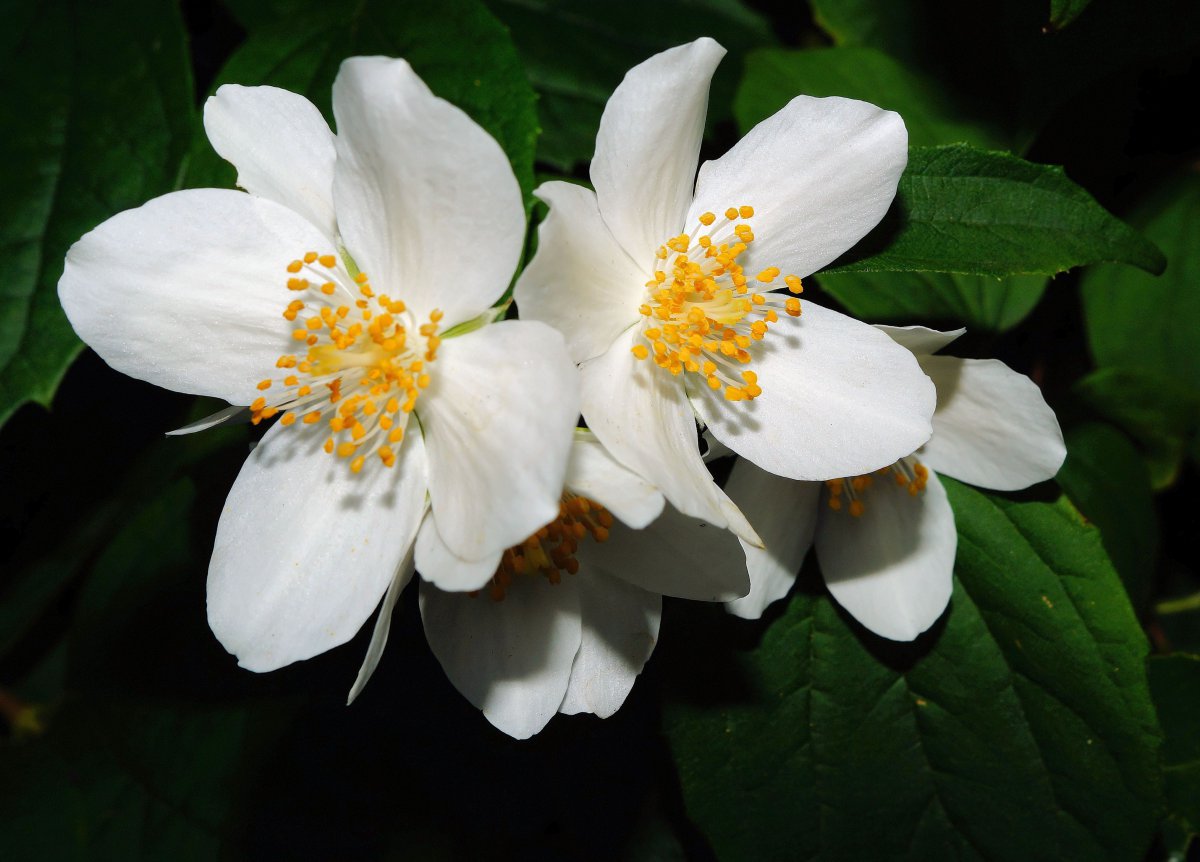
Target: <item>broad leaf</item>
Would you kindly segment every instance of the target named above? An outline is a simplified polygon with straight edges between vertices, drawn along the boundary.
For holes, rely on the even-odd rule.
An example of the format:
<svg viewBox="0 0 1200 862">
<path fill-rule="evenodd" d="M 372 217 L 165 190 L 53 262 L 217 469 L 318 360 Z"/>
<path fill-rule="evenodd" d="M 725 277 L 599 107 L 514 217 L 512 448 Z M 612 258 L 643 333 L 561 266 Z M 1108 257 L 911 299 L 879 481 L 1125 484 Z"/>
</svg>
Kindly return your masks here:
<svg viewBox="0 0 1200 862">
<path fill-rule="evenodd" d="M 1090 4 L 1092 0 L 1050 0 L 1050 17 L 1048 27 L 1056 30 L 1064 28 L 1080 15 Z"/>
<path fill-rule="evenodd" d="M 818 279 L 821 286 L 857 317 L 874 322 L 917 323 L 928 325 L 964 326 L 973 331 L 1003 332 L 1019 324 L 1036 306 L 1048 286 L 1048 280 L 1043 276 L 1018 275 L 1000 279 L 984 276 L 931 272 L 829 272 L 819 274 Z"/>
<path fill-rule="evenodd" d="M 1158 278 L 1123 267 L 1098 267 L 1086 272 L 1080 282 L 1089 339 L 1097 365 L 1143 370 L 1171 378 L 1200 393 L 1200 351 L 1196 350 L 1200 321 L 1200 207 L 1200 173 L 1191 173 L 1172 181 L 1131 219 L 1167 254 L 1168 267 Z"/>
<path fill-rule="evenodd" d="M 95 4 L 58 1 L 23 5 L 18 14 L 6 14 L 5 57 L 0 79 L 0 163 L 5 165 L 4 195 L 0 196 L 0 245 L 5 255 L 5 278 L 0 293 L 0 425 L 22 404 L 30 400 L 48 406 L 65 371 L 82 347 L 59 306 L 56 289 L 68 246 L 107 217 L 170 190 L 176 181 L 193 117 L 190 64 L 181 19 L 174 3 L 145 4 L 129 0 Z"/>
<path fill-rule="evenodd" d="M 704 703 L 674 704 L 665 724 L 679 769 L 686 808 L 722 859 L 901 859 L 922 860 L 1137 859 L 1150 843 L 1161 805 L 1158 765 L 1159 735 L 1143 666 L 1148 646 L 1094 530 L 1088 529 L 1069 504 L 1014 503 L 947 482 L 960 533 L 955 592 L 946 618 L 913 645 L 895 644 L 872 636 L 848 620 L 814 583 L 803 584 L 756 644 L 724 667 L 700 660 Z M 746 623 L 728 620 L 724 632 Z"/>
<path fill-rule="evenodd" d="M 216 83 L 269 84 L 306 95 L 331 120 L 331 87 L 342 59 L 357 55 L 384 55 L 405 58 L 435 93 L 461 107 L 502 145 L 527 196 L 533 185 L 533 158 L 538 126 L 532 88 L 506 30 L 478 0 L 452 0 L 438 5 L 437 14 L 431 14 L 428 5 L 415 0 L 350 2 L 341 0 L 280 17 L 252 18 L 258 25 L 222 70 Z M 195 143 L 187 181 L 190 186 L 230 185 L 234 173 L 215 155 L 200 132 Z"/>
<path fill-rule="evenodd" d="M 1163 731 L 1164 786 L 1169 814 L 1193 834 L 1200 832 L 1200 656 L 1180 653 L 1151 658 L 1148 665 L 1151 690 Z"/>
<path fill-rule="evenodd" d="M 1161 272 L 1166 262 L 1154 245 L 1103 209 L 1087 192 L 1070 181 L 1060 168 L 1031 163 L 1007 154 L 957 145 L 911 149 L 908 167 L 900 181 L 896 202 L 886 219 L 861 244 L 833 265 L 836 271 L 933 271 L 998 276 L 1039 273 L 1051 275 L 1085 264 L 1106 261 L 1128 263 L 1151 272 Z"/>
</svg>

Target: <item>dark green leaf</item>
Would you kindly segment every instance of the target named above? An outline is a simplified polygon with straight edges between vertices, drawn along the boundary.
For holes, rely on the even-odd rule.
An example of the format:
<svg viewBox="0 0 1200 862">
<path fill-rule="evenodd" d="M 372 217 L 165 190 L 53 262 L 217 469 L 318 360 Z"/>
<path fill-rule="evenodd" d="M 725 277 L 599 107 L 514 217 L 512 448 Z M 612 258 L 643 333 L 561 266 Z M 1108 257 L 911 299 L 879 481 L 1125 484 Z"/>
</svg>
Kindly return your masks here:
<svg viewBox="0 0 1200 862">
<path fill-rule="evenodd" d="M 1061 168 L 1031 163 L 1010 155 L 959 145 L 911 149 L 908 166 L 900 181 L 896 201 L 888 216 L 862 243 L 834 265 L 836 271 L 933 271 L 998 276 L 1038 273 L 1052 275 L 1084 264 L 1106 261 L 1128 263 L 1156 273 L 1166 264 L 1154 245 L 1100 207 L 1087 192 L 1067 179 Z"/>
<path fill-rule="evenodd" d="M 832 38 L 836 45 L 848 47 L 869 47 L 881 50 L 911 66 L 919 54 L 919 36 L 923 22 L 918 11 L 910 5 L 880 0 L 811 0 L 815 20 Z"/>
<path fill-rule="evenodd" d="M 931 272 L 830 272 L 818 274 L 819 285 L 832 295 L 855 316 L 873 322 L 916 322 L 927 324 L 963 325 L 974 331 L 1003 332 L 1019 324 L 1035 307 L 1049 284 L 1044 276 L 1013 276 L 998 280 L 993 277 Z"/>
<path fill-rule="evenodd" d="M 1196 350 L 1200 323 L 1200 195 L 1200 174 L 1192 173 L 1172 181 L 1132 219 L 1167 255 L 1168 267 L 1158 278 L 1123 267 L 1098 267 L 1083 273 L 1081 288 L 1090 343 L 1097 365 L 1149 371 L 1176 380 L 1200 394 L 1200 350 Z"/>
<path fill-rule="evenodd" d="M 1164 736 L 1162 751 L 1165 789 L 1169 814 L 1180 822 L 1192 834 L 1200 832 L 1200 656 L 1187 654 L 1151 657 L 1148 665 L 1150 686 Z"/>
<path fill-rule="evenodd" d="M 430 14 L 429 4 L 413 0 L 352 2 L 340 0 L 279 18 L 252 18 L 258 25 L 220 73 L 217 83 L 268 84 L 304 94 L 331 119 L 331 86 L 342 59 L 357 55 L 384 55 L 405 58 L 435 93 L 459 106 L 500 142 L 527 197 L 532 188 L 534 151 L 538 127 L 534 94 L 506 29 L 476 0 L 452 0 L 439 4 L 437 14 Z M 194 144 L 187 181 L 190 186 L 229 185 L 234 174 L 211 150 L 201 132 Z"/>
<path fill-rule="evenodd" d="M 1052 29 L 1061 29 L 1065 27 L 1081 14 L 1090 4 L 1091 0 L 1050 0 L 1050 18 L 1048 26 Z"/>
<path fill-rule="evenodd" d="M 580 3 L 573 0 L 487 0 L 495 13 L 510 29 L 539 97 L 542 132 L 537 158 L 558 171 L 569 172 L 592 157 L 599 120 L 606 101 L 628 70 L 657 52 L 706 36 L 715 37 L 729 52 L 713 79 L 709 122 L 726 120 L 734 86 L 740 73 L 742 57 L 749 48 L 773 41 L 765 21 L 737 0 L 658 0 L 648 3 L 637 0 L 611 0 L 605 3 Z"/>
<path fill-rule="evenodd" d="M 688 812 L 711 840 L 720 859 L 901 859 L 924 860 L 1138 859 L 1149 844 L 1160 810 L 1158 730 L 1145 676 L 1146 641 L 1099 541 L 1068 504 L 1015 503 L 946 482 L 960 528 L 956 587 L 947 618 L 913 645 L 884 642 L 847 621 L 826 596 L 811 588 L 794 593 L 784 614 L 770 625 L 758 646 L 740 655 L 735 668 L 703 668 L 710 699 L 716 679 L 744 678 L 746 690 L 715 706 L 674 705 L 667 714 L 667 729 L 677 762 Z"/>
<path fill-rule="evenodd" d="M 743 133 L 776 112 L 797 95 L 840 96 L 864 100 L 900 114 L 905 119 L 911 146 L 930 146 L 964 142 L 986 148 L 1002 148 L 1008 141 L 984 119 L 974 120 L 969 106 L 957 105 L 936 80 L 915 74 L 882 52 L 868 48 L 831 48 L 794 51 L 790 50 L 768 49 L 754 51 L 747 58 L 745 74 L 739 87 L 734 107 L 735 116 Z"/>
<path fill-rule="evenodd" d="M 1113 368 L 1102 368 L 1075 383 L 1074 392 L 1096 412 L 1121 428 L 1144 447 L 1153 485 L 1157 489 L 1165 488 L 1174 482 L 1189 442 L 1200 427 L 1200 394 L 1170 378 L 1152 373 Z"/>
<path fill-rule="evenodd" d="M 1111 426 L 1100 423 L 1087 423 L 1070 430 L 1066 435 L 1068 455 L 1056 479 L 1079 509 L 1100 531 L 1105 549 L 1123 581 L 1136 609 L 1144 613 L 1149 606 L 1158 536 L 1158 527 L 1149 472 L 1138 451 L 1125 435 Z"/>
<path fill-rule="evenodd" d="M 111 215 L 171 189 L 175 184 L 193 118 L 190 67 L 182 24 L 174 3 L 144 4 L 130 0 L 98 4 L 59 1 L 23 5 L 19 14 L 5 16 L 5 59 L 0 77 L 0 162 L 5 165 L 4 195 L 0 196 L 0 246 L 6 254 L 6 276 L 0 292 L 0 425 L 22 404 L 31 400 L 48 406 L 65 371 L 82 347 L 59 307 L 56 288 L 67 249 L 80 236 Z"/>
</svg>

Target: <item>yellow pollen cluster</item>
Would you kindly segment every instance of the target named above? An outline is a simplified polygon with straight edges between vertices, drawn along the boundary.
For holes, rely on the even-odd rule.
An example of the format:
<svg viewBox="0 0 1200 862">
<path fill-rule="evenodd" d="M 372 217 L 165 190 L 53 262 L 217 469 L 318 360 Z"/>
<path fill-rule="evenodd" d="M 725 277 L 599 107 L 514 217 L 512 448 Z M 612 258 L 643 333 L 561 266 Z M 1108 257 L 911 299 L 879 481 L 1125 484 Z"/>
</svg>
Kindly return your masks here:
<svg viewBox="0 0 1200 862">
<path fill-rule="evenodd" d="M 638 360 L 652 359 L 657 365 L 678 376 L 684 370 L 702 375 L 711 390 L 724 389 L 725 398 L 731 401 L 751 400 L 761 394 L 756 373 L 743 367 L 751 363 L 750 346 L 766 337 L 770 325 L 778 321 L 780 311 L 794 317 L 801 315 L 800 299 L 766 291 L 782 275 L 778 267 L 768 267 L 753 277 L 754 284 L 737 261 L 755 239 L 748 222 L 755 213 L 751 206 L 729 207 L 720 223 L 716 214 L 707 211 L 698 218 L 701 227 L 713 229 L 696 237 L 684 233 L 671 239 L 658 249 L 654 279 L 646 283 L 647 297 L 639 312 L 646 318 L 641 333 L 646 341 L 631 348 Z M 782 279 L 790 293 L 799 295 L 803 289 L 800 278 L 789 274 Z"/>
<path fill-rule="evenodd" d="M 338 256 L 310 251 L 287 265 L 287 289 L 299 295 L 283 310 L 283 318 L 296 325 L 291 337 L 304 345 L 304 353 L 281 355 L 275 364 L 280 376 L 259 381 L 258 390 L 278 393 L 275 397 L 261 396 L 250 405 L 253 424 L 280 414 L 282 425 L 327 423 L 330 433 L 324 444 L 325 452 L 349 459 L 351 471 L 360 472 L 368 454 L 375 454 L 387 468 L 396 464 L 395 446 L 402 441 L 408 416 L 413 410 L 420 394 L 431 382 L 425 366 L 435 360 L 441 338 L 436 334 L 443 315 L 437 309 L 416 330 L 425 343 L 422 350 L 410 343 L 411 315 L 403 302 L 374 292 L 364 272 L 351 279 L 338 265 Z"/>
<path fill-rule="evenodd" d="M 924 491 L 929 478 L 929 469 L 918 461 L 907 458 L 901 460 L 890 466 L 882 468 L 874 474 L 825 481 L 828 492 L 828 506 L 835 511 L 848 511 L 851 516 L 860 517 L 866 509 L 862 498 L 865 492 L 873 485 L 876 475 L 891 475 L 896 484 L 905 487 L 910 497 L 916 497 Z"/>
<path fill-rule="evenodd" d="M 551 584 L 560 583 L 563 572 L 574 575 L 579 571 L 579 563 L 574 556 L 581 541 L 588 535 L 597 542 L 607 541 L 614 518 L 605 508 L 587 498 L 567 492 L 561 498 L 559 516 L 521 544 L 507 549 L 488 589 L 490 597 L 495 601 L 503 600 L 509 587 L 518 575 L 542 576 Z"/>
</svg>

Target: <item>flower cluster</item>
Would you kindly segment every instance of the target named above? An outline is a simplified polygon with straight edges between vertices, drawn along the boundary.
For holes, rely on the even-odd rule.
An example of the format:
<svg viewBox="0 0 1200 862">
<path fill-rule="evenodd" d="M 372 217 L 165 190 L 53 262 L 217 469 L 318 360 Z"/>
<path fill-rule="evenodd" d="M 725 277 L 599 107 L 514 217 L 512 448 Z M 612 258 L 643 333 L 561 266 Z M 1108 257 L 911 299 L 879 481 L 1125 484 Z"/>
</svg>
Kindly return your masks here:
<svg viewBox="0 0 1200 862">
<path fill-rule="evenodd" d="M 270 425 L 231 489 L 217 532 L 208 578 L 208 620 L 219 641 L 250 671 L 273 670 L 345 643 L 379 609 L 368 653 L 349 698 L 360 693 L 382 655 L 395 603 L 416 571 L 427 641 L 455 686 L 498 727 L 516 738 L 537 733 L 556 712 L 610 715 L 621 706 L 658 639 L 662 595 L 723 603 L 740 616 L 755 616 L 787 591 L 814 539 L 832 595 L 865 625 L 885 637 L 912 639 L 942 614 L 949 597 L 955 536 L 952 515 L 933 468 L 989 488 L 1016 488 L 1053 475 L 1064 455 L 1057 424 L 1032 383 L 1001 365 L 930 355 L 955 334 L 875 328 L 802 298 L 804 279 L 858 242 L 888 210 L 907 159 L 907 134 L 900 116 L 856 100 L 799 96 L 722 156 L 697 168 L 710 80 L 724 50 L 708 38 L 658 54 L 629 72 L 603 111 L 590 177 L 593 187 L 548 181 L 535 192 L 549 207 L 534 256 L 515 283 L 516 320 L 504 300 L 525 244 L 525 210 L 517 182 L 500 146 L 458 108 L 432 94 L 404 60 L 360 56 L 343 62 L 332 92 L 336 135 L 306 98 L 271 87 L 222 86 L 205 106 L 204 125 L 215 150 L 237 168 L 240 190 L 177 191 L 107 220 L 71 247 L 58 289 L 77 333 L 118 371 L 174 390 L 218 397 L 233 405 L 185 432 L 239 417 Z M 701 454 L 697 425 L 739 459 L 724 490 L 713 479 Z"/>
</svg>

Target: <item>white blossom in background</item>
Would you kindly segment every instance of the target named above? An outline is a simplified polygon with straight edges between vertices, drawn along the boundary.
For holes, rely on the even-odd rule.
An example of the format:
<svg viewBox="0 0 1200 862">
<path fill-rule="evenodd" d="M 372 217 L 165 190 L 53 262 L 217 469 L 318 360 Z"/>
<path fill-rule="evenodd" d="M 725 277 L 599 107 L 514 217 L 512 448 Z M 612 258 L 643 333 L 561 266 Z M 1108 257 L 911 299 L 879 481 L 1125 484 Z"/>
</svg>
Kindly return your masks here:
<svg viewBox="0 0 1200 862">
<path fill-rule="evenodd" d="M 929 438 L 935 392 L 911 354 L 868 325 L 799 299 L 801 278 L 833 261 L 876 225 L 889 207 L 907 159 L 907 132 L 899 115 L 856 100 L 800 96 L 752 130 L 726 154 L 697 168 L 710 80 L 725 50 L 709 38 L 660 53 L 631 70 L 609 100 L 602 117 L 590 173 L 596 192 L 564 182 L 545 182 L 536 193 L 551 209 L 540 228 L 537 254 L 519 278 L 514 294 L 522 317 L 547 322 L 564 333 L 571 358 L 582 365 L 582 411 L 589 427 L 618 460 L 655 485 L 682 512 L 730 529 L 751 544 L 760 543 L 750 524 L 709 477 L 696 446 L 696 416 L 722 442 L 763 469 L 791 479 L 826 479 L 876 470 L 915 450 Z"/>
<path fill-rule="evenodd" d="M 578 405 L 578 379 L 558 333 L 537 322 L 489 322 L 519 260 L 526 229 L 521 194 L 502 148 L 459 109 L 432 94 L 405 61 L 366 56 L 343 62 L 332 91 L 337 136 L 307 99 L 277 88 L 224 86 L 205 105 L 205 127 L 216 150 L 237 167 L 240 191 L 206 189 L 176 192 L 110 218 L 71 247 L 58 289 L 63 306 L 78 334 L 115 369 L 170 389 L 215 397 L 249 409 L 255 422 L 277 419 L 245 464 L 230 493 L 219 524 L 208 578 L 208 618 L 217 639 L 248 669 L 265 672 L 320 653 L 352 638 L 389 589 L 397 594 L 412 574 L 412 548 L 420 528 L 446 550 L 441 573 L 453 579 L 456 565 L 471 570 L 556 517 Z"/>
<path fill-rule="evenodd" d="M 732 614 L 757 619 L 768 605 L 787 594 L 810 547 L 814 546 L 828 589 L 841 606 L 872 632 L 894 640 L 913 640 L 942 615 L 950 599 L 957 538 L 953 513 L 937 472 L 986 489 L 1014 491 L 1054 477 L 1067 454 L 1059 424 L 1036 384 L 997 360 L 973 360 L 933 354 L 962 334 L 962 330 L 947 333 L 921 328 L 878 327 L 912 352 L 937 388 L 937 408 L 933 417 L 933 436 L 921 449 L 879 472 L 823 482 L 793 482 L 768 473 L 741 459 L 735 464 L 726 491 L 740 504 L 766 543 L 766 551 L 743 542 L 752 586 L 750 594 L 727 605 Z"/>
</svg>

